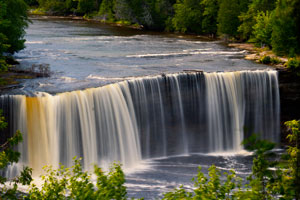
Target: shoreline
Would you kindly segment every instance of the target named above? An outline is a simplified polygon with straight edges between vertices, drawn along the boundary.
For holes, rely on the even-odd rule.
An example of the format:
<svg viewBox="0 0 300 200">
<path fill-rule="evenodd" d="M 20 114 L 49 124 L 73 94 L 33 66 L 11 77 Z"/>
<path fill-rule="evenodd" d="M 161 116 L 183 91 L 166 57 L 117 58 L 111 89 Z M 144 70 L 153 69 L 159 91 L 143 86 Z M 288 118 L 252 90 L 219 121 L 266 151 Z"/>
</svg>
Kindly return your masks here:
<svg viewBox="0 0 300 200">
<path fill-rule="evenodd" d="M 288 61 L 288 58 L 286 57 L 278 56 L 270 50 L 267 48 L 257 47 L 252 43 L 247 43 L 243 42 L 243 43 L 232 42 L 225 45 L 230 48 L 235 48 L 248 51 L 244 57 L 244 59 L 253 61 L 260 64 L 267 65 L 272 67 L 276 70 L 287 70 L 287 69 L 284 64 Z M 260 59 L 264 56 L 269 56 L 269 57 L 278 59 L 281 62 L 277 64 L 265 64 L 260 62 Z"/>
</svg>

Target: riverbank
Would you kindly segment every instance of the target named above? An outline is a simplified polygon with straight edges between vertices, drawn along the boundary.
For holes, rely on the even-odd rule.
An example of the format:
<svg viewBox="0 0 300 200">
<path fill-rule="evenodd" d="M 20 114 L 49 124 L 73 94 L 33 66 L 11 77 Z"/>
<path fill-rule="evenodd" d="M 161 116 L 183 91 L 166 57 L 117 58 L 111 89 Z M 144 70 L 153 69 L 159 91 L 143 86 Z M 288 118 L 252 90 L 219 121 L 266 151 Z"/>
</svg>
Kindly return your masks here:
<svg viewBox="0 0 300 200">
<path fill-rule="evenodd" d="M 229 47 L 236 48 L 247 51 L 247 55 L 246 53 L 245 58 L 247 60 L 255 61 L 254 62 L 262 64 L 267 64 L 275 68 L 276 69 L 282 70 L 286 69 L 285 64 L 288 60 L 288 58 L 286 57 L 274 55 L 276 54 L 269 49 L 270 48 L 264 47 L 266 48 L 257 47 L 252 43 L 236 43 L 232 42 L 234 43 L 228 43 L 227 46 Z M 269 64 L 267 63 L 263 63 L 262 58 L 268 56 L 271 58 L 276 59 L 276 62 L 274 63 L 270 62 Z"/>
<path fill-rule="evenodd" d="M 4 93 L 8 90 L 9 90 L 22 87 L 22 82 L 29 79 L 32 79 L 44 77 L 49 77 L 51 73 L 49 69 L 48 65 L 34 65 L 29 69 L 21 69 L 14 65 L 7 69 L 7 71 L 1 72 L 0 73 L 0 94 Z"/>
</svg>

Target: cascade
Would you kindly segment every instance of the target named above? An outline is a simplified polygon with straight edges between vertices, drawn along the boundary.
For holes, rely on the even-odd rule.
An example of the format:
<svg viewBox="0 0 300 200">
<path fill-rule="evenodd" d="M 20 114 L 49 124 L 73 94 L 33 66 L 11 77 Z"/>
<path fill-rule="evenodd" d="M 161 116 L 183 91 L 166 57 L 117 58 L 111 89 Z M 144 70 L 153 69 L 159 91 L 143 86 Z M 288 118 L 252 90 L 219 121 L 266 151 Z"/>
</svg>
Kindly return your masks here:
<svg viewBox="0 0 300 200">
<path fill-rule="evenodd" d="M 137 78 L 101 87 L 52 95 L 45 93 L 38 93 L 33 98 L 22 95 L 5 95 L 0 97 L 0 106 L 9 122 L 9 130 L 11 134 L 18 129 L 24 134 L 24 142 L 18 147 L 22 155 L 20 163 L 7 170 L 8 176 L 12 176 L 22 164 L 30 165 L 34 170 L 38 175 L 43 165 L 50 164 L 56 167 L 61 163 L 68 166 L 72 164 L 73 156 L 82 157 L 85 169 L 91 169 L 94 163 L 104 167 L 115 161 L 120 161 L 124 167 L 132 167 L 142 159 L 198 152 L 218 152 L 231 151 L 236 152 L 242 150 L 241 141 L 252 133 L 258 133 L 261 137 L 275 142 L 279 140 L 279 95 L 277 75 L 277 71 L 242 71 L 238 72 L 225 72 L 205 73 L 195 72 L 171 74 L 160 76 Z"/>
</svg>

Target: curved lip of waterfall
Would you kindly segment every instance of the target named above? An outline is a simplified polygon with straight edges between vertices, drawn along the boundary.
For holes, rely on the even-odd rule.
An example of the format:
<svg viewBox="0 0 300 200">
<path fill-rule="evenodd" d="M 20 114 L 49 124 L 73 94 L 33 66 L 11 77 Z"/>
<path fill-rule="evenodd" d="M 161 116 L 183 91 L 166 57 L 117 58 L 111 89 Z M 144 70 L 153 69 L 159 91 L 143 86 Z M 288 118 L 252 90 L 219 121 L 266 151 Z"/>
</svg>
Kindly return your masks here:
<svg viewBox="0 0 300 200">
<path fill-rule="evenodd" d="M 259 69 L 235 71 L 223 71 L 207 72 L 203 70 L 199 69 L 200 70 L 191 69 L 187 69 L 180 72 L 170 73 L 165 73 L 163 72 L 159 74 L 153 75 L 140 76 L 116 77 L 105 77 L 92 75 L 92 74 L 88 76 L 92 79 L 108 80 L 116 81 L 105 84 L 91 87 L 81 88 L 73 90 L 69 90 L 58 92 L 36 91 L 32 91 L 22 90 L 15 93 L 12 95 L 23 95 L 31 97 L 40 96 L 42 96 L 48 94 L 55 96 L 58 95 L 65 93 L 82 91 L 100 88 L 110 86 L 108 85 L 120 84 L 127 81 L 133 81 L 138 80 L 151 79 L 161 77 L 166 77 L 179 75 L 186 74 L 201 74 L 222 73 L 236 73 L 241 72 L 239 73 L 248 72 L 257 72 L 272 71 L 276 72 L 278 70 L 274 69 L 267 68 L 265 69 Z M 5 95 L 10 95 L 9 93 L 7 94 L 3 93 L 5 94 L 0 94 L 0 96 Z"/>
</svg>

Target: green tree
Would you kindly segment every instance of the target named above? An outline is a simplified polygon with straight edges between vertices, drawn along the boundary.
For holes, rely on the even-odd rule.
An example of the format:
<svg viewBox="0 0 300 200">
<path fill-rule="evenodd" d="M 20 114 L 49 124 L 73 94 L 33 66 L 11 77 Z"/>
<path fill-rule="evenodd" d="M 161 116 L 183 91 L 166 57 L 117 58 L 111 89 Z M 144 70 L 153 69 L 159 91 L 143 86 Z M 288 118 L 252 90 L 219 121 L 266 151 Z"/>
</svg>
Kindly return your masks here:
<svg viewBox="0 0 300 200">
<path fill-rule="evenodd" d="M 153 4 L 152 13 L 153 18 L 154 22 L 154 28 L 159 30 L 163 30 L 166 29 L 167 25 L 168 18 L 172 16 L 174 11 L 173 6 L 169 0 L 155 0 Z"/>
<path fill-rule="evenodd" d="M 299 52 L 300 47 L 297 41 L 298 41 L 297 36 L 297 27 L 296 20 L 293 15 L 294 9 L 294 5 L 292 0 L 278 0 L 276 5 L 276 9 L 274 10 L 273 19 L 273 29 L 271 41 L 273 51 L 279 55 L 283 55 L 284 54 L 294 56 L 296 52 Z"/>
<path fill-rule="evenodd" d="M 218 31 L 220 34 L 224 34 L 226 36 L 230 36 L 232 37 L 237 35 L 237 29 L 240 24 L 238 17 L 240 13 L 240 8 L 237 0 L 220 0 L 220 6 L 218 14 L 218 19 L 217 17 L 218 23 Z"/>
<path fill-rule="evenodd" d="M 217 31 L 217 19 L 219 7 L 218 0 L 203 0 L 201 3 L 204 9 L 203 16 L 202 25 L 202 29 L 203 33 L 210 34 L 214 37 L 216 35 Z"/>
<path fill-rule="evenodd" d="M 183 33 L 188 32 L 196 33 L 198 34 L 202 33 L 202 20 L 203 10 L 199 0 L 177 0 L 176 4 L 174 4 L 174 9 L 175 13 L 173 18 L 172 21 L 173 26 L 175 30 Z"/>
<path fill-rule="evenodd" d="M 27 13 L 27 7 L 26 3 L 22 0 L 1 0 L 0 5 L 1 12 L 0 15 L 0 49 L 1 53 L 5 52 L 12 53 L 19 51 L 25 47 L 24 44 L 25 40 L 23 39 L 25 32 L 24 28 L 26 28 L 28 24 Z"/>
<path fill-rule="evenodd" d="M 253 28 L 253 40 L 262 47 L 265 46 L 270 46 L 271 44 L 272 26 L 271 21 L 271 17 L 268 11 L 265 12 L 267 13 L 262 12 L 258 13 L 258 14 L 255 19 L 256 19 L 256 23 Z"/>
<path fill-rule="evenodd" d="M 99 15 L 104 19 L 102 20 L 109 21 L 114 21 L 115 17 L 114 16 L 114 11 L 115 1 L 111 0 L 103 0 L 100 6 Z"/>
<path fill-rule="evenodd" d="M 99 9 L 97 8 L 96 7 L 97 2 L 94 0 L 78 0 L 78 4 L 77 11 L 78 12 L 82 14 L 89 14 L 94 11 L 96 11 Z"/>
<path fill-rule="evenodd" d="M 276 0 L 253 0 L 249 5 L 247 10 L 242 12 L 239 18 L 241 22 L 241 24 L 238 29 L 238 30 L 241 34 L 241 36 L 242 38 L 247 40 L 251 37 L 253 32 L 253 28 L 256 23 L 256 16 L 261 12 L 271 11 L 275 8 L 275 4 Z"/>
</svg>

